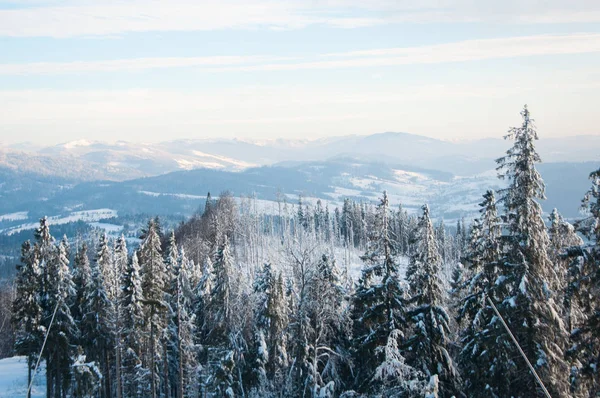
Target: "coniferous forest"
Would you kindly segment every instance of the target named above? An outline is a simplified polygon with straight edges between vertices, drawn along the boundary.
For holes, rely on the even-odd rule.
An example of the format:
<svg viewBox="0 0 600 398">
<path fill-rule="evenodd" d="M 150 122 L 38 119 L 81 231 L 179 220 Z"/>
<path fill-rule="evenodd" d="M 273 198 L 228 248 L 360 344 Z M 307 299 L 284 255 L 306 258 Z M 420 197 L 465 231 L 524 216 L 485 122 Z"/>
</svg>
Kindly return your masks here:
<svg viewBox="0 0 600 398">
<path fill-rule="evenodd" d="M 32 239 L 23 243 L 12 298 L 13 353 L 27 357 L 30 380 L 40 361 L 46 365 L 46 397 L 154 398 L 213 397 L 498 397 L 600 397 L 600 170 L 591 171 L 589 192 L 582 192 L 582 217 L 574 223 L 567 222 L 557 210 L 543 215 L 540 203 L 545 198 L 543 178 L 535 168 L 541 160 L 534 147 L 538 136 L 527 107 L 523 108 L 521 125 L 510 129 L 506 138 L 513 146 L 497 160 L 498 177 L 505 181 L 505 188 L 495 192 L 482 187 L 479 217 L 447 226 L 424 204 L 417 215 L 390 204 L 384 191 L 377 205 L 346 200 L 342 208 L 330 209 L 327 204 L 280 201 L 278 214 L 267 214 L 255 209 L 250 201 L 238 203 L 226 191 L 215 200 L 208 195 L 203 210 L 171 231 L 164 230 L 158 218 L 149 220 L 137 246 L 125 239 L 54 237 L 47 219 L 41 219 Z M 362 269 L 352 267 L 351 257 L 359 253 Z"/>
</svg>

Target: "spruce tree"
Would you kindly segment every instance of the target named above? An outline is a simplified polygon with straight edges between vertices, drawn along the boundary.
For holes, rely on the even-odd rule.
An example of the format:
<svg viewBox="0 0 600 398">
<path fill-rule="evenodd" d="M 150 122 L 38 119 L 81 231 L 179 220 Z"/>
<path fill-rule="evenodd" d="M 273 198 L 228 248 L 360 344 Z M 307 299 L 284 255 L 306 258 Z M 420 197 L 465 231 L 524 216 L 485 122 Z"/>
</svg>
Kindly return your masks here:
<svg viewBox="0 0 600 398">
<path fill-rule="evenodd" d="M 346 290 L 340 278 L 340 274 L 334 259 L 330 259 L 328 255 L 323 255 L 321 259 L 317 264 L 315 274 L 307 287 L 309 300 L 306 313 L 310 326 L 307 334 L 308 348 L 308 366 L 310 386 L 312 387 L 313 396 L 319 396 L 332 388 L 339 391 L 352 381 L 347 380 L 350 360 L 350 335 L 352 324 L 350 317 L 348 304 L 345 299 Z M 277 292 L 276 298 L 283 294 L 283 282 L 280 276 Z"/>
<path fill-rule="evenodd" d="M 76 291 L 72 279 L 69 266 L 69 249 L 66 237 L 58 244 L 55 255 L 48 264 L 47 305 L 54 310 L 50 320 L 44 356 L 46 360 L 46 382 L 54 384 L 50 388 L 55 396 L 59 397 L 66 396 L 71 382 L 71 369 L 74 353 L 74 348 L 76 344 L 79 332 L 70 310 L 71 303 L 75 298 Z"/>
<path fill-rule="evenodd" d="M 114 318 L 116 345 L 115 346 L 115 368 L 116 390 L 117 398 L 123 397 L 122 396 L 123 381 L 121 372 L 122 368 L 122 326 L 120 302 L 121 288 L 121 277 L 128 264 L 128 254 L 126 242 L 124 235 L 122 235 L 115 241 L 113 265 L 114 290 L 112 295 L 115 320 Z"/>
<path fill-rule="evenodd" d="M 236 356 L 231 344 L 230 335 L 232 331 L 233 305 L 232 289 L 233 277 L 233 260 L 228 239 L 225 235 L 223 243 L 219 246 L 213 268 L 213 284 L 206 310 L 205 326 L 207 329 L 206 342 L 209 347 L 208 360 L 214 364 L 213 368 L 214 376 L 211 388 L 218 395 L 225 395 L 234 390 L 234 371 L 236 371 Z"/>
<path fill-rule="evenodd" d="M 573 258 L 569 270 L 569 282 L 567 287 L 566 304 L 571 310 L 575 322 L 572 327 L 571 339 L 572 345 L 567 354 L 572 363 L 571 381 L 571 391 L 576 396 L 585 396 L 594 397 L 600 395 L 600 267 L 600 168 L 589 175 L 593 185 L 585 195 L 582 204 L 582 208 L 588 215 L 577 223 L 577 230 L 585 236 L 589 242 L 579 248 L 572 248 L 569 253 Z"/>
<path fill-rule="evenodd" d="M 21 252 L 21 263 L 17 268 L 17 274 L 15 283 L 16 293 L 13 305 L 12 320 L 16 334 L 15 339 L 15 352 L 19 355 L 23 355 L 27 357 L 28 378 L 28 385 L 30 384 L 32 376 L 32 371 L 35 365 L 43 339 L 44 329 L 42 325 L 42 315 L 43 311 L 41 306 L 39 290 L 40 286 L 40 270 L 38 264 L 38 258 L 29 241 L 22 243 Z M 31 397 L 30 391 L 27 398 Z"/>
<path fill-rule="evenodd" d="M 164 358 L 161 341 L 166 325 L 167 305 L 165 301 L 165 292 L 167 281 L 166 269 L 161 252 L 161 243 L 154 220 L 150 220 L 145 238 L 140 247 L 138 254 L 142 276 L 142 290 L 144 299 L 145 315 L 145 330 L 148 335 L 146 346 L 150 351 L 145 353 L 147 367 L 150 367 L 151 383 L 151 397 L 155 398 L 159 392 L 160 382 L 159 378 L 160 372 L 159 366 Z"/>
<path fill-rule="evenodd" d="M 462 347 L 458 359 L 462 371 L 463 389 L 468 396 L 479 397 L 501 397 L 507 395 L 505 376 L 507 358 L 503 349 L 504 345 L 510 344 L 504 331 L 487 300 L 488 296 L 496 303 L 502 295 L 497 289 L 500 274 L 501 244 L 501 220 L 498 215 L 494 191 L 487 191 L 480 205 L 480 217 L 474 221 L 464 260 L 467 270 L 467 278 L 462 286 L 464 293 L 458 315 L 459 324 L 464 325 L 460 335 Z"/>
<path fill-rule="evenodd" d="M 123 392 L 125 397 L 131 398 L 137 396 L 143 395 L 146 390 L 145 379 L 147 372 L 142 365 L 142 356 L 144 325 L 144 315 L 143 300 L 140 271 L 137 253 L 134 252 L 121 277 L 120 307 L 121 313 L 122 359 Z"/>
<path fill-rule="evenodd" d="M 406 323 L 405 312 L 405 290 L 401 284 L 397 265 L 394 259 L 395 251 L 390 234 L 388 197 L 385 191 L 378 207 L 376 222 L 367 252 L 362 257 L 364 264 L 359 284 L 354 295 L 354 345 L 355 377 L 358 389 L 362 391 L 377 391 L 382 387 L 373 383 L 376 368 L 385 361 L 385 349 L 392 334 L 398 338 L 402 338 Z M 402 340 L 397 343 L 402 345 Z"/>
<path fill-rule="evenodd" d="M 410 261 L 406 276 L 410 289 L 412 307 L 407 316 L 412 320 L 412 332 L 406 342 L 406 347 L 410 352 L 409 363 L 428 377 L 437 376 L 440 380 L 443 396 L 451 396 L 456 390 L 457 372 L 448 351 L 449 339 L 449 317 L 444 306 L 444 293 L 439 275 L 440 271 L 441 259 L 438 251 L 433 224 L 430 218 L 428 205 L 424 205 L 422 209 L 423 213 L 419 220 L 414 243 L 416 247 Z"/>
<path fill-rule="evenodd" d="M 191 395 L 194 390 L 195 369 L 197 365 L 195 345 L 193 339 L 195 332 L 194 314 L 192 309 L 193 299 L 191 287 L 189 282 L 190 274 L 190 263 L 187 259 L 184 249 L 180 248 L 175 264 L 172 268 L 172 280 L 170 305 L 170 320 L 168 332 L 168 339 L 172 355 L 171 362 L 171 369 L 176 382 L 174 395 L 180 398 Z"/>
<path fill-rule="evenodd" d="M 99 364 L 102 374 L 103 384 L 101 393 L 103 397 L 111 397 L 112 386 L 110 374 L 111 364 L 110 358 L 114 345 L 114 310 L 113 303 L 110 299 L 105 280 L 105 274 L 102 270 L 110 269 L 112 261 L 112 256 L 105 236 L 101 236 L 99 241 L 94 259 L 91 264 L 91 277 L 90 282 L 85 288 L 84 297 L 85 307 L 81 324 L 82 345 L 88 359 Z"/>
<path fill-rule="evenodd" d="M 521 113 L 524 123 L 519 127 L 511 128 L 506 138 L 515 141 L 504 157 L 498 159 L 500 178 L 507 180 L 508 186 L 500 192 L 505 211 L 502 217 L 506 230 L 504 254 L 502 261 L 499 289 L 502 293 L 497 299 L 498 307 L 529 360 L 534 366 L 553 397 L 568 397 L 568 385 L 567 381 L 568 367 L 564 360 L 564 349 L 567 335 L 557 301 L 558 295 L 552 288 L 560 285 L 560 279 L 548 255 L 549 239 L 538 200 L 544 199 L 544 183 L 535 166 L 541 160 L 535 149 L 535 142 L 539 137 L 526 105 Z M 516 397 L 530 397 L 538 394 L 538 388 L 531 378 L 523 378 L 525 366 L 524 361 L 515 360 L 507 365 L 508 393 Z M 508 357 L 518 357 L 517 350 L 512 348 Z"/>
</svg>

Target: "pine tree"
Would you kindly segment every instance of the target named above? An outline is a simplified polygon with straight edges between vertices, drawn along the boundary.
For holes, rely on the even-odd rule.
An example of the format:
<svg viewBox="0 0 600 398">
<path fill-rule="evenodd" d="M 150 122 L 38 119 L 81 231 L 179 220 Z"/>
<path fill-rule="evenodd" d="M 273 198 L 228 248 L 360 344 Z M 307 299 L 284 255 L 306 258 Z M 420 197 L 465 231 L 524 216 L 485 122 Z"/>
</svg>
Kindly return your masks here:
<svg viewBox="0 0 600 398">
<path fill-rule="evenodd" d="M 196 331 L 195 336 L 195 342 L 199 349 L 198 360 L 202 369 L 199 377 L 201 394 L 205 394 L 209 376 L 207 363 L 208 361 L 208 350 L 207 337 L 209 330 L 209 318 L 210 300 L 214 283 L 214 276 L 213 263 L 209 255 L 206 255 L 202 269 L 202 275 L 195 290 L 194 299 L 194 310 Z"/>
<path fill-rule="evenodd" d="M 575 322 L 571 334 L 572 345 L 568 352 L 568 356 L 572 363 L 571 382 L 571 390 L 574 395 L 594 397 L 600 393 L 600 278 L 600 168 L 589 175 L 593 185 L 583 198 L 582 209 L 586 211 L 587 217 L 577 223 L 577 230 L 585 236 L 589 242 L 579 248 L 573 248 L 568 251 L 573 259 L 568 272 L 569 281 L 565 300 Z"/>
<path fill-rule="evenodd" d="M 153 219 L 149 223 L 146 236 L 140 247 L 138 255 L 140 263 L 142 276 L 142 290 L 144 299 L 145 315 L 145 330 L 149 335 L 145 346 L 150 349 L 145 354 L 146 359 L 145 364 L 150 367 L 151 379 L 151 397 L 155 398 L 159 393 L 158 389 L 161 384 L 159 379 L 160 371 L 159 366 L 160 360 L 164 360 L 164 356 L 161 352 L 161 341 L 166 325 L 167 306 L 165 300 L 165 293 L 167 278 L 165 266 L 161 252 L 161 242 Z"/>
<path fill-rule="evenodd" d="M 44 329 L 42 325 L 42 315 L 43 311 L 41 306 L 39 293 L 40 283 L 40 270 L 38 264 L 38 258 L 29 241 L 25 241 L 21 248 L 21 263 L 17 268 L 17 275 L 15 283 L 16 287 L 16 293 L 13 305 L 12 320 L 16 332 L 15 345 L 15 350 L 17 354 L 27 356 L 28 378 L 28 385 L 31 383 L 32 373 L 42 342 L 44 333 Z M 30 391 L 27 398 L 31 397 Z"/>
<path fill-rule="evenodd" d="M 498 307 L 529 360 L 533 364 L 552 396 L 557 397 L 568 396 L 568 385 L 567 381 L 568 367 L 563 359 L 567 333 L 561 318 L 556 293 L 551 289 L 560 284 L 556 270 L 548 255 L 549 239 L 542 216 L 542 210 L 538 200 L 544 198 L 544 183 L 535 166 L 541 160 L 535 149 L 534 141 L 539 139 L 526 105 L 521 114 L 524 121 L 520 127 L 511 128 L 506 138 L 515 142 L 506 155 L 498 160 L 501 179 L 508 180 L 508 187 L 501 191 L 504 208 L 503 222 L 506 227 L 505 248 L 499 289 L 504 292 L 498 298 Z M 528 397 L 537 395 L 537 386 L 531 379 L 523 380 L 524 362 L 516 361 L 507 365 L 506 377 L 511 380 L 507 392 L 516 397 Z M 513 349 L 508 356 L 515 357 L 519 354 Z"/>
<path fill-rule="evenodd" d="M 208 361 L 213 364 L 214 379 L 211 387 L 217 395 L 227 395 L 229 390 L 234 391 L 234 371 L 236 371 L 236 355 L 231 345 L 230 334 L 232 330 L 233 306 L 232 288 L 233 268 L 233 259 L 230 251 L 229 240 L 225 235 L 223 243 L 219 246 L 213 268 L 213 285 L 205 314 L 207 315 L 206 324 L 207 331 L 206 340 L 209 350 Z"/>
<path fill-rule="evenodd" d="M 440 387 L 445 396 L 451 396 L 456 390 L 457 371 L 448 352 L 449 338 L 449 317 L 443 305 L 444 295 L 441 281 L 439 276 L 441 260 L 437 247 L 434 229 L 429 213 L 428 205 L 423 205 L 423 215 L 419 218 L 415 243 L 416 247 L 414 253 L 411 257 L 406 276 L 410 289 L 412 307 L 408 314 L 413 323 L 412 334 L 406 341 L 407 348 L 410 352 L 409 363 L 428 377 L 437 375 L 441 383 Z"/>
<path fill-rule="evenodd" d="M 49 308 L 53 308 L 53 323 L 51 317 L 49 325 L 46 347 L 44 354 L 46 361 L 46 382 L 54 384 L 50 388 L 55 396 L 59 397 L 66 396 L 71 382 L 71 369 L 74 352 L 73 348 L 76 343 L 79 331 L 70 311 L 70 304 L 75 297 L 76 291 L 71 277 L 69 265 L 69 249 L 66 237 L 57 245 L 56 254 L 48 264 L 48 281 L 47 292 L 48 296 L 47 303 Z"/>
<path fill-rule="evenodd" d="M 122 348 L 123 356 L 122 360 L 123 372 L 123 388 L 124 396 L 130 398 L 141 395 L 145 390 L 144 381 L 144 377 L 147 372 L 142 366 L 142 356 L 144 325 L 144 316 L 143 299 L 139 264 L 137 254 L 134 252 L 121 277 L 120 307 L 121 311 L 121 322 Z"/>
<path fill-rule="evenodd" d="M 268 320 L 268 356 L 267 371 L 270 378 L 275 381 L 276 385 L 282 381 L 284 373 L 288 365 L 287 340 L 286 331 L 288 327 L 288 316 L 287 312 L 283 278 L 280 272 L 278 277 L 271 280 L 271 291 L 267 303 L 266 313 L 265 315 Z"/>
<path fill-rule="evenodd" d="M 115 319 L 114 321 L 115 329 L 116 346 L 115 347 L 115 366 L 116 394 L 117 398 L 121 398 L 122 394 L 123 382 L 121 373 L 122 367 L 122 339 L 121 328 L 122 330 L 120 302 L 121 290 L 121 277 L 128 264 L 128 254 L 126 242 L 124 235 L 121 235 L 115 243 L 113 266 L 114 289 L 113 294 L 113 303 Z"/>
<path fill-rule="evenodd" d="M 465 325 L 461 333 L 462 349 L 459 356 L 465 394 L 475 397 L 505 397 L 507 383 L 504 379 L 507 358 L 503 349 L 504 345 L 510 344 L 504 331 L 487 300 L 488 296 L 496 303 L 502 295 L 496 288 L 500 277 L 501 241 L 501 220 L 498 215 L 494 191 L 487 191 L 480 205 L 480 217 L 474 221 L 466 254 L 463 260 L 467 267 L 467 278 L 463 284 L 464 296 L 460 305 L 458 320 Z"/>
<path fill-rule="evenodd" d="M 334 260 L 324 254 L 317 264 L 316 271 L 308 286 L 308 302 L 306 314 L 310 326 L 307 333 L 308 349 L 308 367 L 310 386 L 312 386 L 313 396 L 319 396 L 332 388 L 340 390 L 347 381 L 348 372 L 350 339 L 349 335 L 352 325 L 350 317 L 348 304 L 345 300 L 346 290 L 340 279 L 340 273 Z M 277 297 L 283 294 L 283 281 L 280 276 Z M 283 307 L 279 312 L 283 314 Z"/>
<path fill-rule="evenodd" d="M 195 332 L 195 326 L 192 308 L 192 290 L 189 282 L 190 270 L 190 265 L 182 247 L 172 268 L 172 280 L 170 306 L 169 338 L 170 350 L 173 356 L 171 363 L 171 368 L 176 380 L 175 395 L 179 398 L 191 395 L 194 386 L 193 382 L 195 374 L 196 362 L 196 351 L 193 339 Z M 174 237 L 171 242 L 174 243 Z"/>
<path fill-rule="evenodd" d="M 394 248 L 390 234 L 388 198 L 385 191 L 378 207 L 376 222 L 368 249 L 363 258 L 364 266 L 360 280 L 354 296 L 354 360 L 356 368 L 356 380 L 359 391 L 378 390 L 380 386 L 371 384 L 373 380 L 376 368 L 385 361 L 385 349 L 392 334 L 399 338 L 403 336 L 406 321 L 405 314 L 405 290 L 401 284 L 397 265 L 394 259 Z"/>
<path fill-rule="evenodd" d="M 267 342 L 270 320 L 268 309 L 268 305 L 269 299 L 272 294 L 274 279 L 270 262 L 266 262 L 257 274 L 253 286 L 253 292 L 256 299 L 254 321 L 254 346 L 251 351 L 248 363 L 250 367 L 247 378 L 250 380 L 250 385 L 263 393 L 269 389 L 267 373 L 267 365 L 269 361 L 269 349 Z"/>
<path fill-rule="evenodd" d="M 103 397 L 111 397 L 112 387 L 110 373 L 111 366 L 110 355 L 114 345 L 114 308 L 107 289 L 103 270 L 111 268 L 112 256 L 105 236 L 101 236 L 97 248 L 95 257 L 91 264 L 91 277 L 90 282 L 85 288 L 84 296 L 85 306 L 83 313 L 83 318 L 80 326 L 84 351 L 89 359 L 99 364 L 102 374 L 103 384 L 101 393 Z"/>
</svg>

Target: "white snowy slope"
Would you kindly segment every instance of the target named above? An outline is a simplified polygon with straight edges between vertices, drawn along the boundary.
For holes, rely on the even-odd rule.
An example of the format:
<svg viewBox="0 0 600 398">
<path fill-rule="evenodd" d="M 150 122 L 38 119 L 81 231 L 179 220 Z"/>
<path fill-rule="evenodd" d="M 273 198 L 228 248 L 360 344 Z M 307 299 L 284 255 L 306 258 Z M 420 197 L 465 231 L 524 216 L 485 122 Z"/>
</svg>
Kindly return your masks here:
<svg viewBox="0 0 600 398">
<path fill-rule="evenodd" d="M 70 214 L 62 216 L 52 216 L 48 217 L 49 225 L 54 225 L 65 224 L 71 222 L 82 221 L 90 223 L 93 223 L 103 219 L 108 219 L 117 217 L 117 211 L 105 208 L 103 209 L 96 209 L 71 212 Z M 39 224 L 38 219 L 34 222 L 29 222 L 1 230 L 0 232 L 9 235 L 25 230 L 35 229 Z M 98 224 L 97 227 L 104 229 L 111 229 L 106 227 L 109 224 Z"/>
<path fill-rule="evenodd" d="M 28 382 L 27 381 L 28 377 L 26 357 L 17 356 L 15 357 L 0 359 L 0 398 L 4 398 L 27 397 Z M 46 396 L 45 366 L 42 362 L 34 379 L 31 396 L 34 398 L 43 398 Z"/>
</svg>

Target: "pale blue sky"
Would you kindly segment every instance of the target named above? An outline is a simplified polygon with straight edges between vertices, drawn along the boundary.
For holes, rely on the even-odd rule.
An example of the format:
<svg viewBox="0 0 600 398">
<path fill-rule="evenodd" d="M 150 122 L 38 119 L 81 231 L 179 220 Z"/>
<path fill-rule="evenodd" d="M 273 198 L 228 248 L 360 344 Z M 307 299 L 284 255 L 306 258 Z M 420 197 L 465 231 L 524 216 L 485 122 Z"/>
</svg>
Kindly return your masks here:
<svg viewBox="0 0 600 398">
<path fill-rule="evenodd" d="M 0 0 L 0 143 L 8 144 L 24 141 L 52 144 L 78 139 L 105 140 L 158 141 L 182 138 L 315 138 L 347 134 L 368 134 L 386 131 L 403 131 L 445 139 L 498 137 L 519 121 L 518 111 L 528 102 L 543 136 L 599 134 L 600 44 L 600 1 L 521 0 L 489 1 L 463 0 L 379 0 L 197 1 Z"/>
</svg>

